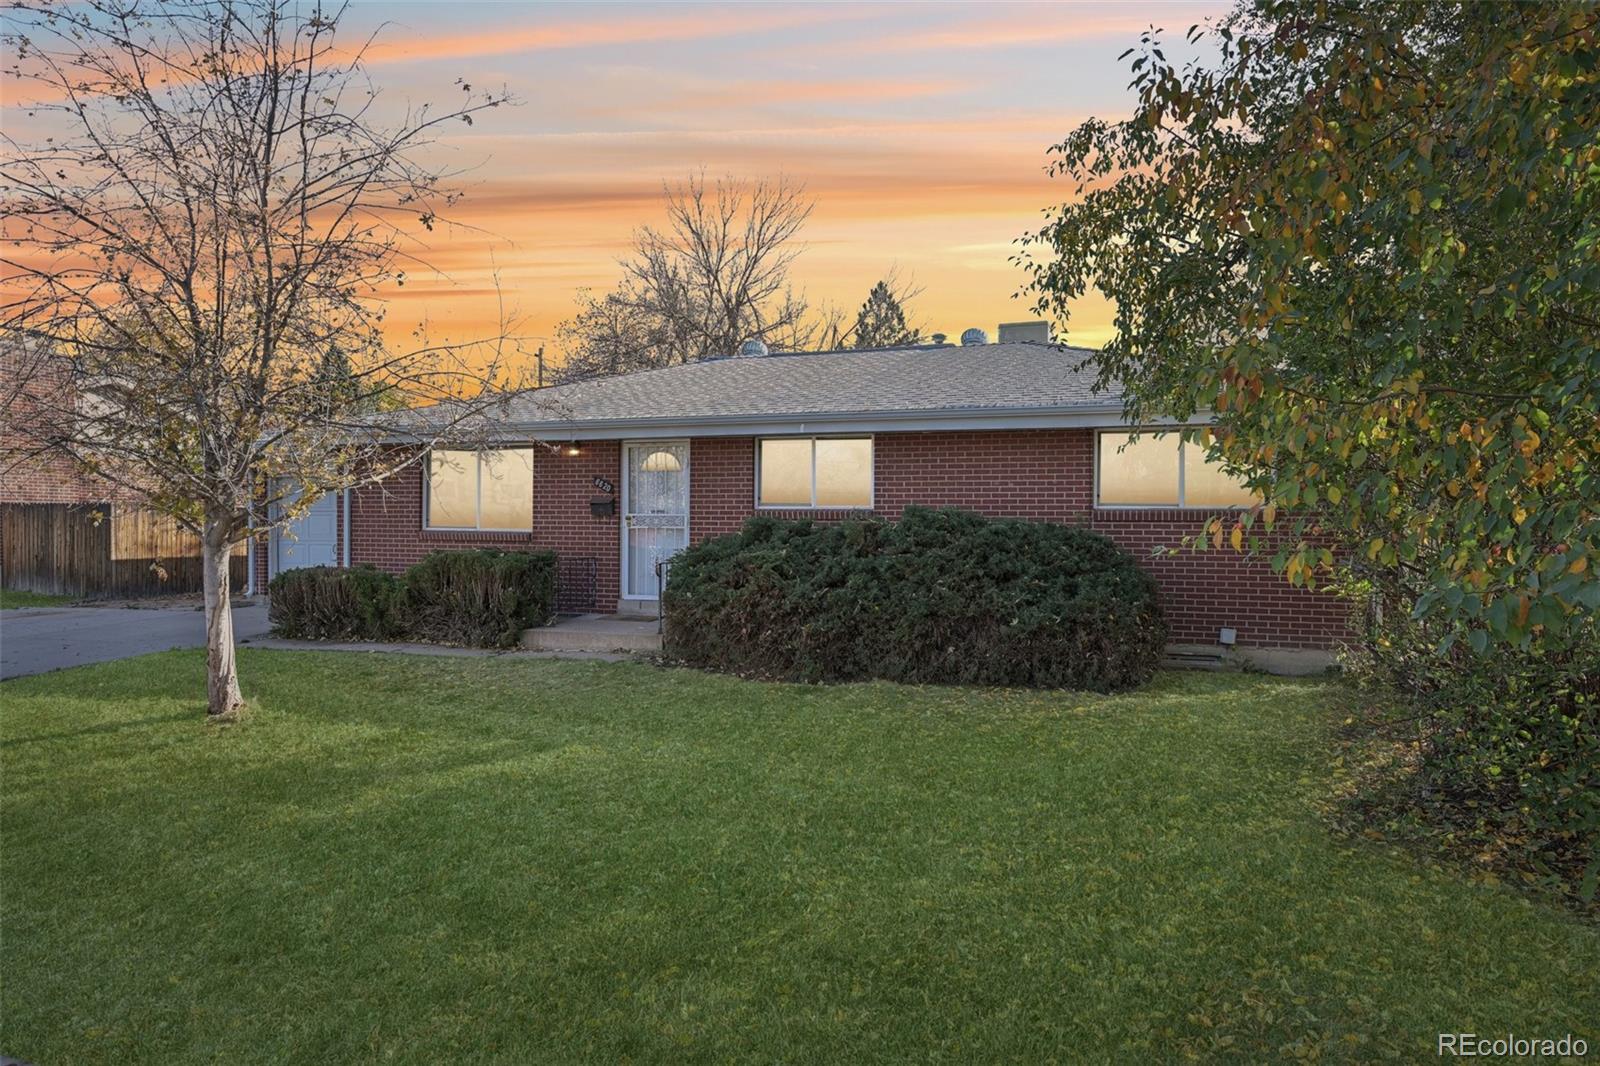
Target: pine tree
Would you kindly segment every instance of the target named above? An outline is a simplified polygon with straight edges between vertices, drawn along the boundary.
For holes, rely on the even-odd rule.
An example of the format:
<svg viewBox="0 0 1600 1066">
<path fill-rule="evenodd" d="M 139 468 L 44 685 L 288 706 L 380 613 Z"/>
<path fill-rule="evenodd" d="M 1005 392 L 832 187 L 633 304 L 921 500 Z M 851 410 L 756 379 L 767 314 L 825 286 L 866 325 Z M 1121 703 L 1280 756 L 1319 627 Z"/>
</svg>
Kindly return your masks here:
<svg viewBox="0 0 1600 1066">
<path fill-rule="evenodd" d="M 322 356 L 318 372 L 319 387 L 323 389 L 332 410 L 342 410 L 356 403 L 360 395 L 360 383 L 354 372 L 348 353 L 337 343 L 332 343 Z"/>
<path fill-rule="evenodd" d="M 857 348 L 886 347 L 918 343 L 921 339 L 921 331 L 908 326 L 904 307 L 887 280 L 881 280 L 873 288 L 859 311 L 853 333 L 853 345 Z"/>
</svg>

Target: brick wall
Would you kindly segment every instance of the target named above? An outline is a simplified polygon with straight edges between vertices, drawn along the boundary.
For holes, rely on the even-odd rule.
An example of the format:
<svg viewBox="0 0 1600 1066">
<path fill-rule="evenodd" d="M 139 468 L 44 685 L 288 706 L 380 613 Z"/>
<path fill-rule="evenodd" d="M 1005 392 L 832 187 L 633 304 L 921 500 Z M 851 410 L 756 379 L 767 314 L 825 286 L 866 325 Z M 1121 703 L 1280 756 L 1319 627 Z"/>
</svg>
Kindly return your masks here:
<svg viewBox="0 0 1600 1066">
<path fill-rule="evenodd" d="M 528 548 L 534 545 L 532 534 L 449 531 L 430 531 L 423 528 L 423 480 L 426 473 L 419 463 L 399 472 L 379 485 L 366 486 L 352 490 L 350 504 L 351 532 L 350 542 L 351 562 L 356 565 L 370 564 L 397 574 L 433 550 L 472 547 Z"/>
<path fill-rule="evenodd" d="M 1345 607 L 1333 597 L 1290 587 L 1264 560 L 1246 559 L 1227 549 L 1154 556 L 1155 548 L 1179 548 L 1184 537 L 1198 533 L 1213 511 L 1093 509 L 1093 432 L 1089 430 L 897 433 L 876 435 L 874 513 L 893 520 L 910 504 L 962 506 L 988 514 L 1085 525 L 1109 537 L 1134 554 L 1160 583 L 1162 603 L 1176 643 L 1215 644 L 1221 626 L 1236 628 L 1241 646 L 1327 648 L 1345 633 Z M 618 602 L 620 568 L 619 519 L 591 517 L 592 478 L 598 475 L 621 485 L 619 442 L 585 442 L 576 458 L 538 449 L 535 462 L 534 532 L 531 536 L 429 532 L 422 529 L 422 472 L 410 469 L 379 488 L 358 489 L 352 500 L 352 560 L 398 572 L 433 549 L 484 545 L 550 548 L 565 556 L 593 557 L 596 564 L 598 609 L 609 610 Z M 755 510 L 755 441 L 745 438 L 695 438 L 690 447 L 691 541 L 735 531 Z M 838 519 L 860 511 L 769 511 L 781 516 Z"/>
<path fill-rule="evenodd" d="M 76 465 L 62 455 L 38 454 L 43 441 L 49 439 L 52 419 L 71 397 L 71 381 L 64 366 L 26 356 L 12 344 L 0 344 L 0 400 L 5 402 L 4 418 L 0 418 L 0 503 L 97 503 L 123 497 L 112 485 L 84 476 Z"/>
<path fill-rule="evenodd" d="M 897 519 L 906 505 L 961 506 L 991 515 L 1060 522 L 1089 509 L 1092 496 L 1092 435 L 1086 431 L 1027 431 L 993 432 L 935 432 L 878 434 L 874 446 L 874 514 Z M 755 510 L 755 438 L 700 438 L 691 443 L 691 538 L 696 541 L 736 530 Z M 863 512 L 847 510 L 766 510 L 762 512 L 787 517 L 840 518 Z"/>
<path fill-rule="evenodd" d="M 73 463 L 66 459 L 40 457 L 19 462 L 0 473 L 0 503 L 53 503 L 78 504 L 106 502 L 122 495 L 112 486 L 84 476 Z"/>
<path fill-rule="evenodd" d="M 1157 548 L 1178 548 L 1218 511 L 1093 509 L 1094 432 L 1086 429 L 878 434 L 875 439 L 874 514 L 896 519 L 908 504 L 963 507 L 994 516 L 1087 525 L 1129 550 L 1160 584 L 1163 608 L 1176 643 L 1215 644 L 1221 627 L 1236 628 L 1241 646 L 1327 648 L 1345 633 L 1345 607 L 1336 598 L 1291 587 L 1263 561 L 1245 559 L 1229 549 L 1204 551 L 1182 550 L 1177 556 L 1153 555 Z M 703 438 L 691 442 L 691 539 L 697 541 L 736 530 L 755 509 L 755 443 L 753 438 Z M 780 516 L 838 519 L 859 511 L 773 511 Z"/>
<path fill-rule="evenodd" d="M 542 447 L 535 451 L 534 545 L 553 550 L 563 557 L 592 557 L 595 561 L 596 588 L 595 605 L 600 610 L 614 610 L 620 595 L 620 518 L 615 515 L 595 518 L 590 511 L 590 500 L 606 498 L 592 483 L 597 476 L 611 482 L 621 495 L 621 444 L 615 441 L 582 442 L 577 456 L 553 453 Z"/>
<path fill-rule="evenodd" d="M 1215 645 L 1220 627 L 1236 628 L 1240 647 L 1328 648 L 1347 634 L 1347 605 L 1334 596 L 1293 587 L 1264 560 L 1247 559 L 1228 547 L 1199 550 L 1182 548 L 1184 538 L 1198 534 L 1210 517 L 1230 511 L 1118 510 L 1090 511 L 1086 523 L 1130 552 L 1158 582 L 1163 610 L 1175 643 Z M 1177 555 L 1153 554 L 1157 549 L 1179 548 Z"/>
<path fill-rule="evenodd" d="M 577 456 L 562 455 L 539 446 L 534 449 L 535 491 L 532 505 L 534 530 L 531 534 L 434 531 L 423 529 L 424 469 L 419 465 L 403 470 L 381 484 L 352 489 L 350 504 L 350 562 L 355 565 L 370 564 L 398 574 L 431 551 L 478 547 L 551 549 L 569 560 L 592 558 L 595 564 L 595 601 L 598 609 L 613 610 L 619 597 L 619 518 L 591 516 L 590 500 L 604 495 L 591 482 L 597 476 L 618 484 L 620 477 L 620 443 L 613 441 L 583 443 Z M 263 588 L 267 579 L 268 551 L 263 542 L 257 550 L 257 581 Z M 339 511 L 339 535 L 343 544 L 343 507 Z"/>
</svg>

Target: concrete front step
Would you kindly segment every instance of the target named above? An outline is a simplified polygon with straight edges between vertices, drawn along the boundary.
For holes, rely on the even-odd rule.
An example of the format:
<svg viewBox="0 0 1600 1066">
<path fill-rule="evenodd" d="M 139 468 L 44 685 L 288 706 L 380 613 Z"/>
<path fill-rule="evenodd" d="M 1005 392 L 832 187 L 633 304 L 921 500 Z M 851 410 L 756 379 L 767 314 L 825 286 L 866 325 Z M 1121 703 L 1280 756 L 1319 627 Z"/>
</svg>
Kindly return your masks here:
<svg viewBox="0 0 1600 1066">
<path fill-rule="evenodd" d="M 619 599 L 614 617 L 621 619 L 644 619 L 655 620 L 659 618 L 659 608 L 657 600 Z"/>
<path fill-rule="evenodd" d="M 643 653 L 660 651 L 661 639 L 655 619 L 628 619 L 605 615 L 564 616 L 551 625 L 523 630 L 521 642 L 525 649 L 541 651 L 629 652 Z"/>
</svg>

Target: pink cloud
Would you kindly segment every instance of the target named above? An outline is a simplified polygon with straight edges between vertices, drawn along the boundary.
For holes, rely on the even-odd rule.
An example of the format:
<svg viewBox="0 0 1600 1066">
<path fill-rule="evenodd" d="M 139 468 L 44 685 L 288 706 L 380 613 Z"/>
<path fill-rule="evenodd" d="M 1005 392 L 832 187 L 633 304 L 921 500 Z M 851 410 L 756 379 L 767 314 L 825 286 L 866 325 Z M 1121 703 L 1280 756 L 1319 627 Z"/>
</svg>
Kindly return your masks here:
<svg viewBox="0 0 1600 1066">
<path fill-rule="evenodd" d="M 367 64 L 461 59 L 546 50 L 589 47 L 651 41 L 679 41 L 715 38 L 780 30 L 834 21 L 849 15 L 841 8 L 776 9 L 752 7 L 734 10 L 692 11 L 668 17 L 644 18 L 630 16 L 579 22 L 554 22 L 544 25 L 510 25 L 489 30 L 452 34 L 422 34 L 378 40 L 364 53 Z"/>
<path fill-rule="evenodd" d="M 691 107 L 698 108 L 722 105 L 755 106 L 831 102 L 867 102 L 918 99 L 955 93 L 966 87 L 963 83 L 950 80 L 908 80 L 828 79 L 811 81 L 740 82 L 683 92 L 659 103 L 655 109 Z"/>
</svg>

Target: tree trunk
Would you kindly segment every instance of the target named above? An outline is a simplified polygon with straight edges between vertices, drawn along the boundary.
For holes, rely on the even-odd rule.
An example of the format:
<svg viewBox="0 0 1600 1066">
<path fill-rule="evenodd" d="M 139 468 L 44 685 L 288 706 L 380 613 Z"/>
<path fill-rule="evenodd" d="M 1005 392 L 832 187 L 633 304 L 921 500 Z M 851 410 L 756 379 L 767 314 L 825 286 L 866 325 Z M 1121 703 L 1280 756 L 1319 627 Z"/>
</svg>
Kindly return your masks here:
<svg viewBox="0 0 1600 1066">
<path fill-rule="evenodd" d="M 213 718 L 235 714 L 243 703 L 238 682 L 230 599 L 230 546 L 225 523 L 208 518 L 202 542 L 208 682 L 208 715 Z"/>
</svg>

